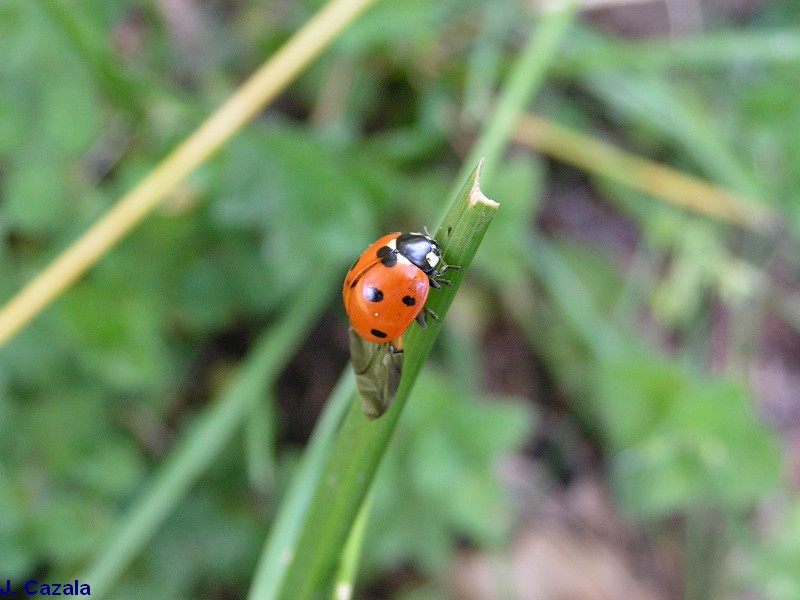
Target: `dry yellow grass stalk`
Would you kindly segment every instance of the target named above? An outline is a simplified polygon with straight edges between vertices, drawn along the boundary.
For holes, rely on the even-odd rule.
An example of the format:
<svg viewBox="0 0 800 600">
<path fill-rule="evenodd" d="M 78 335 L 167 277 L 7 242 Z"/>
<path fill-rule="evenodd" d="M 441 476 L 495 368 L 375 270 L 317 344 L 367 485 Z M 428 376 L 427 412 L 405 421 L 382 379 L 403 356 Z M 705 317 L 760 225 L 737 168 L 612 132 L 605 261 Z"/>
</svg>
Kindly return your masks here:
<svg viewBox="0 0 800 600">
<path fill-rule="evenodd" d="M 362 12 L 376 0 L 331 0 L 300 30 L 241 86 L 235 93 L 192 134 L 158 164 L 139 184 L 117 202 L 109 211 L 26 286 L 4 305 L 0 313 L 0 347 L 5 343 L 89 269 L 126 235 L 191 173 L 214 153 L 293 80 Z"/>
</svg>

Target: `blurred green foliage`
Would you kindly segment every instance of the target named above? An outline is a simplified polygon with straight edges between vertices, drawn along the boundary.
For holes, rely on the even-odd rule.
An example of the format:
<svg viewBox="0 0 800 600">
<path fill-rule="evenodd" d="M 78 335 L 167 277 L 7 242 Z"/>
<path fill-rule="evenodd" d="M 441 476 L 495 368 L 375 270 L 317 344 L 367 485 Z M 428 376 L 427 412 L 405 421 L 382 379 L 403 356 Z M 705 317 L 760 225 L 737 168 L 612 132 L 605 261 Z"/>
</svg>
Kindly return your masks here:
<svg viewBox="0 0 800 600">
<path fill-rule="evenodd" d="M 599 404 L 604 424 L 612 446 L 619 452 L 612 466 L 612 473 L 624 505 L 632 514 L 648 518 L 658 517 L 709 505 L 727 510 L 748 509 L 767 491 L 777 486 L 779 468 L 776 444 L 772 434 L 755 418 L 747 393 L 739 383 L 719 382 L 692 376 L 676 365 L 663 361 L 629 359 L 618 364 L 605 364 L 600 375 Z"/>
<path fill-rule="evenodd" d="M 771 343 L 760 325 L 770 318 L 797 337 L 791 298 L 773 272 L 776 263 L 785 281 L 797 281 L 796 240 L 800 230 L 800 142 L 792 126 L 800 121 L 800 30 L 783 28 L 799 16 L 793 3 L 768 2 L 736 22 L 708 15 L 707 32 L 687 42 L 692 52 L 662 40 L 624 41 L 584 20 L 572 30 L 535 109 L 573 126 L 614 137 L 626 147 L 727 186 L 779 210 L 785 225 L 783 246 L 697 219 L 605 182 L 588 182 L 615 210 L 631 238 L 619 243 L 578 206 L 561 206 L 556 225 L 543 232 L 536 220 L 548 224 L 546 192 L 558 191 L 564 203 L 588 183 L 579 175 L 517 148 L 484 187 L 502 206 L 454 314 L 442 356 L 421 380 L 382 472 L 367 540 L 366 565 L 373 576 L 403 561 L 430 579 L 411 598 L 442 597 L 441 578 L 459 540 L 496 548 L 506 542 L 516 521 L 495 468 L 502 457 L 530 445 L 533 411 L 481 391 L 491 361 L 480 337 L 500 325 L 516 330 L 607 465 L 606 479 L 627 515 L 644 522 L 709 510 L 725 515 L 731 555 L 745 555 L 748 577 L 734 584 L 778 600 L 799 596 L 797 495 L 780 479 L 780 441 L 759 416 L 742 366 L 759 362 L 759 345 Z M 525 2 L 382 0 L 269 109 L 183 186 L 169 202 L 0 352 L 0 580 L 71 576 L 95 556 L 199 412 L 215 399 L 253 338 L 286 306 L 302 302 L 321 265 L 346 265 L 381 232 L 434 226 L 453 176 L 533 18 Z M 0 292 L 7 299 L 127 190 L 314 12 L 319 2 L 189 2 L 183 30 L 161 1 L 0 1 Z M 323 400 L 304 396 L 306 388 L 325 396 L 323 373 L 343 368 L 345 318 L 334 293 L 317 355 L 300 354 L 297 381 L 285 382 L 276 408 L 277 477 L 265 491 L 249 483 L 242 445 L 227 447 L 115 589 L 114 598 L 240 597 L 253 573 L 260 546 L 295 464 L 295 447 L 309 432 L 292 429 Z M 779 525 L 764 535 L 749 523 L 752 510 L 768 506 Z M 729 314 L 728 344 L 721 353 L 710 338 L 720 310 Z M 725 378 L 710 375 L 714 351 L 723 355 Z M 526 393 L 529 383 L 510 375 L 502 387 Z M 768 504 L 778 488 L 788 500 Z"/>
<path fill-rule="evenodd" d="M 467 539 L 484 546 L 499 547 L 506 538 L 513 524 L 512 500 L 499 484 L 498 477 L 502 458 L 521 446 L 532 431 L 532 413 L 518 399 L 476 398 L 451 381 L 424 376 L 418 380 L 410 403 L 379 473 L 364 553 L 367 564 L 389 570 L 398 565 L 410 564 L 433 575 L 444 571 L 452 553 L 455 540 Z"/>
<path fill-rule="evenodd" d="M 769 533 L 755 552 L 756 559 L 753 565 L 752 573 L 753 579 L 761 585 L 769 596 L 778 600 L 788 600 L 796 597 L 800 590 L 800 585 L 795 574 L 796 559 L 800 550 L 800 504 L 795 497 L 785 502 L 784 511 L 779 519 L 774 520 L 771 524 Z"/>
</svg>

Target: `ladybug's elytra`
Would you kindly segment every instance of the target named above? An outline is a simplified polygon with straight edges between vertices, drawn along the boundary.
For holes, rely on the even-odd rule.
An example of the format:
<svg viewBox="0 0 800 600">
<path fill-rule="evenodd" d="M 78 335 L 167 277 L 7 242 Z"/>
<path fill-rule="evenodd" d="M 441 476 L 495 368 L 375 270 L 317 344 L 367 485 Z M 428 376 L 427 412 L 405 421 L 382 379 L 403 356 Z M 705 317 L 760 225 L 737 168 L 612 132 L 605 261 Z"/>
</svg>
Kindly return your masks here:
<svg viewBox="0 0 800 600">
<path fill-rule="evenodd" d="M 415 319 L 424 328 L 426 313 L 425 304 L 431 286 L 438 289 L 449 281 L 440 278 L 445 271 L 461 268 L 443 263 L 441 248 L 437 241 L 429 235 L 421 233 L 391 233 L 380 238 L 363 253 L 348 272 L 343 287 L 344 304 L 352 327 L 364 340 L 379 344 L 396 341 Z M 402 349 L 401 344 L 393 344 L 396 350 Z"/>
</svg>

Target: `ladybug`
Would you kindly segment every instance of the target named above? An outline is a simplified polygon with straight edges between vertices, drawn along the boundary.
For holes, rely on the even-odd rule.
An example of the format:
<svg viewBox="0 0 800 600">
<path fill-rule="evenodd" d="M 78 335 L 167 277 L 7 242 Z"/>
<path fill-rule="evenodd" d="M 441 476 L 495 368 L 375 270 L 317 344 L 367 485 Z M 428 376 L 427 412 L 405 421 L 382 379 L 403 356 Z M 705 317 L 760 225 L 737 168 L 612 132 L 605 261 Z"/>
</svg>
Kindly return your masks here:
<svg viewBox="0 0 800 600">
<path fill-rule="evenodd" d="M 431 286 L 439 290 L 442 284 L 451 284 L 440 276 L 448 270 L 460 270 L 459 266 L 444 264 L 440 244 L 427 233 L 393 233 L 385 235 L 370 246 L 356 261 L 347 274 L 343 287 L 344 304 L 352 327 L 361 338 L 376 344 L 390 343 L 390 348 L 396 351 L 402 350 L 401 336 L 415 319 L 423 329 L 426 324 L 426 313 L 437 319 L 435 314 L 424 306 Z"/>
</svg>

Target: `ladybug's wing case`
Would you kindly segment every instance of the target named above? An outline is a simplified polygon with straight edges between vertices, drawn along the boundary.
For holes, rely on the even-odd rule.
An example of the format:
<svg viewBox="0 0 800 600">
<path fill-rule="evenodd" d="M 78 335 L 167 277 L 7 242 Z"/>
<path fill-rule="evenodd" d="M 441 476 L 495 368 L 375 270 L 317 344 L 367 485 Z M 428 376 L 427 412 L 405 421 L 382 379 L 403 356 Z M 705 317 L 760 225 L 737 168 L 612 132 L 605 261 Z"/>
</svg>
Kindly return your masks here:
<svg viewBox="0 0 800 600">
<path fill-rule="evenodd" d="M 345 304 L 347 307 L 349 295 L 360 277 L 369 269 L 382 259 L 376 252 L 386 246 L 400 235 L 399 233 L 392 233 L 384 236 L 369 246 L 356 261 L 347 273 L 343 286 L 343 295 Z"/>
<path fill-rule="evenodd" d="M 345 298 L 348 314 L 353 327 L 364 339 L 376 343 L 388 342 L 400 336 L 423 308 L 429 292 L 429 280 L 426 274 L 413 265 L 397 263 L 390 268 L 378 263 L 362 274 Z"/>
</svg>

